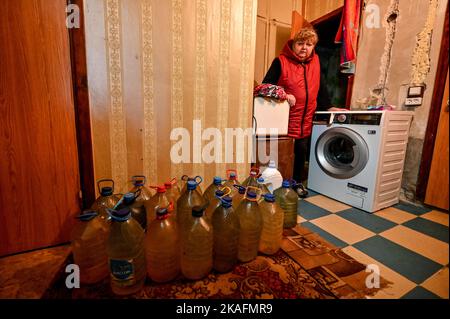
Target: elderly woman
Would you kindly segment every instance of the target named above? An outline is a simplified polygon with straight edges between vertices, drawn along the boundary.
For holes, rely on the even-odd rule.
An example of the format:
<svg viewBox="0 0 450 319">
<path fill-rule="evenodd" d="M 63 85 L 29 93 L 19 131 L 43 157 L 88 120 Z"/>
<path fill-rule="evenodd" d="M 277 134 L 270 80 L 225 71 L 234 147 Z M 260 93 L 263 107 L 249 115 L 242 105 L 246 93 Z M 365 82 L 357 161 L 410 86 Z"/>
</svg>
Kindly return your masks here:
<svg viewBox="0 0 450 319">
<path fill-rule="evenodd" d="M 309 147 L 313 116 L 316 110 L 342 110 L 332 106 L 326 90 L 320 79 L 320 65 L 319 58 L 314 49 L 318 41 L 318 36 L 314 29 L 310 28 L 304 28 L 298 32 L 294 38 L 286 43 L 278 58 L 275 58 L 262 83 L 269 83 L 283 87 L 287 95 L 287 101 L 291 107 L 289 117 L 288 135 L 296 140 L 294 148 L 295 157 L 293 178 L 298 182 L 304 182 L 307 178 L 307 173 L 305 166 Z M 300 196 L 304 197 L 308 194 L 301 184 L 297 191 Z"/>
</svg>

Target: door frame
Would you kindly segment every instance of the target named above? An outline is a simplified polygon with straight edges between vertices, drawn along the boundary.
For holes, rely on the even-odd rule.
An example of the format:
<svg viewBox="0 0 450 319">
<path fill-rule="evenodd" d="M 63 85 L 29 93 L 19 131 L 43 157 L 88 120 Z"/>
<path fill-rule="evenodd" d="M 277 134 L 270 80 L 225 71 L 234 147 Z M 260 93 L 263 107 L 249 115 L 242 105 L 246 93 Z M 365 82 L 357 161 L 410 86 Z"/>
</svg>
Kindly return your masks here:
<svg viewBox="0 0 450 319">
<path fill-rule="evenodd" d="M 84 19 L 84 4 L 85 0 L 67 0 L 68 5 L 72 4 L 78 6 L 80 15 L 80 27 L 69 29 L 70 46 L 72 70 L 73 94 L 74 98 L 75 116 L 77 138 L 78 150 L 80 179 L 81 195 L 81 208 L 85 209 L 91 206 L 95 199 L 95 181 L 94 172 L 93 151 L 91 133 L 90 108 L 89 99 L 87 68 L 86 41 Z"/>
<path fill-rule="evenodd" d="M 416 198 L 423 202 L 426 194 L 431 166 L 433 153 L 438 126 L 436 123 L 438 123 L 441 111 L 442 101 L 445 89 L 445 84 L 447 73 L 449 69 L 449 62 L 448 58 L 449 54 L 449 6 L 447 2 L 447 7 L 445 15 L 444 27 L 442 36 L 440 52 L 438 62 L 438 66 L 436 74 L 433 93 L 424 141 L 416 190 Z"/>
</svg>

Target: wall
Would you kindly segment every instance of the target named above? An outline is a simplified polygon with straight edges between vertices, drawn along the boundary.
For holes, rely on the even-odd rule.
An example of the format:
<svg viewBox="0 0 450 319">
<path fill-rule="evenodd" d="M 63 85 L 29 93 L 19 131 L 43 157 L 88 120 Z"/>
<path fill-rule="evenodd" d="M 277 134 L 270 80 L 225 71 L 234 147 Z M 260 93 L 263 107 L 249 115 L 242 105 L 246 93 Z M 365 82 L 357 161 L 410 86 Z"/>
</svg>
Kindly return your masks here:
<svg viewBox="0 0 450 319">
<path fill-rule="evenodd" d="M 303 16 L 310 22 L 323 16 L 335 10 L 344 5 L 344 0 L 304 0 L 304 9 Z"/>
<path fill-rule="evenodd" d="M 381 18 L 380 28 L 368 28 L 366 22 L 375 22 L 373 11 L 364 11 L 362 21 L 363 25 L 359 41 L 358 59 L 352 98 L 352 109 L 364 109 L 371 105 L 385 103 L 397 106 L 399 110 L 413 110 L 415 114 L 410 133 L 402 186 L 407 199 L 414 200 L 424 138 L 426 130 L 438 60 L 447 0 L 413 0 L 409 1 L 389 0 L 365 0 L 366 6 L 376 5 L 380 8 Z M 404 102 L 408 86 L 415 83 L 426 85 L 423 104 L 416 108 L 408 108 L 404 106 Z"/>
<path fill-rule="evenodd" d="M 252 102 L 257 0 L 192 0 L 188 1 L 116 0 L 85 0 L 85 12 L 87 51 L 95 179 L 112 177 L 116 182 L 116 191 L 124 192 L 127 188 L 126 182 L 132 175 L 143 174 L 147 176 L 150 184 L 161 183 L 174 176 L 179 177 L 183 174 L 203 176 L 208 184 L 214 175 L 224 176 L 226 168 L 237 168 L 241 176 L 248 173 L 249 165 L 244 163 L 239 164 L 171 163 L 170 152 L 176 141 L 170 141 L 171 129 L 184 126 L 192 134 L 189 146 L 193 143 L 193 119 L 201 120 L 202 129 L 212 127 L 251 128 Z M 190 158 L 194 156 L 190 146 Z"/>
</svg>

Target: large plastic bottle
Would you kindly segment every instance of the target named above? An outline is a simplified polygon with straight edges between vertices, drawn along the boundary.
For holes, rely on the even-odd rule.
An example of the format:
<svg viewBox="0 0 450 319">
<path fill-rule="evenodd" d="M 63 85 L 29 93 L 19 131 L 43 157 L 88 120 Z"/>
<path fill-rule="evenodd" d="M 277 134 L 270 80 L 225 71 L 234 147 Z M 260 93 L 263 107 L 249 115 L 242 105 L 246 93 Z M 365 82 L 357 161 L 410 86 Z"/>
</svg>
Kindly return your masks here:
<svg viewBox="0 0 450 319">
<path fill-rule="evenodd" d="M 183 184 L 183 186 L 180 193 L 181 193 L 181 195 L 187 191 L 187 183 L 188 181 L 192 181 L 196 182 L 197 185 L 196 190 L 200 195 L 203 195 L 203 193 L 202 189 L 200 185 L 203 181 L 203 178 L 200 176 L 190 177 L 186 175 L 181 176 L 181 180 Z"/>
<path fill-rule="evenodd" d="M 283 234 L 284 212 L 281 208 L 275 201 L 275 196 L 269 193 L 264 195 L 264 201 L 260 204 L 261 214 L 262 212 L 263 226 L 259 246 L 259 251 L 264 254 L 271 255 L 277 252 L 280 248 Z"/>
<path fill-rule="evenodd" d="M 238 207 L 244 198 L 246 190 L 246 188 L 242 186 L 238 185 L 237 184 L 234 188 L 238 190 L 238 191 L 232 198 L 232 202 L 234 210 L 237 210 Z"/>
<path fill-rule="evenodd" d="M 176 201 L 179 199 L 180 195 L 180 191 L 177 185 L 176 179 L 173 179 L 169 182 L 165 182 L 164 185 L 166 189 L 166 195 L 169 200 L 174 202 L 175 208 L 176 210 Z"/>
<path fill-rule="evenodd" d="M 196 206 L 192 209 L 191 216 L 187 221 L 188 225 L 186 226 L 187 230 L 183 233 L 181 241 L 181 272 L 187 279 L 198 280 L 208 275 L 212 268 L 213 264 L 213 233 L 212 226 L 202 218 L 204 211 L 204 207 Z"/>
<path fill-rule="evenodd" d="M 204 219 L 210 223 L 211 223 L 212 216 L 216 208 L 220 206 L 221 204 L 221 198 L 224 197 L 225 193 L 221 190 L 219 189 L 215 191 L 215 195 L 208 204 L 205 210 Z"/>
<path fill-rule="evenodd" d="M 175 279 L 178 275 L 180 271 L 180 247 L 179 236 L 177 228 L 176 221 L 170 218 L 167 208 L 159 208 L 157 211 L 157 218 L 150 223 L 146 235 L 146 252 L 147 272 L 150 278 L 156 282 L 166 282 Z"/>
<path fill-rule="evenodd" d="M 242 186 L 246 187 L 250 186 L 254 187 L 258 187 L 257 178 L 257 177 L 259 173 L 259 169 L 256 167 L 252 167 L 250 171 L 250 173 L 246 180 L 242 183 Z"/>
<path fill-rule="evenodd" d="M 273 191 L 281 187 L 282 186 L 283 178 L 281 174 L 278 170 L 275 164 L 275 161 L 271 160 L 270 159 L 268 167 L 263 170 L 261 174 L 261 176 L 265 181 L 270 192 L 273 193 Z"/>
<path fill-rule="evenodd" d="M 145 202 L 141 199 L 142 200 L 138 200 L 139 196 L 138 197 L 136 193 L 133 193 L 129 192 L 124 195 L 122 203 L 118 205 L 117 209 L 120 209 L 124 207 L 128 207 L 130 209 L 132 217 L 137 221 L 144 230 L 146 230 L 147 226 L 147 215 L 145 206 Z"/>
<path fill-rule="evenodd" d="M 149 223 L 154 220 L 156 219 L 156 212 L 158 208 L 167 208 L 169 213 L 169 214 L 173 214 L 173 217 L 175 217 L 176 211 L 174 210 L 174 206 L 173 204 L 166 195 L 166 188 L 163 186 L 156 186 L 157 192 L 149 201 L 145 203 L 147 214 L 147 223 Z"/>
<path fill-rule="evenodd" d="M 230 169 L 226 171 L 227 177 L 228 179 L 223 183 L 223 187 L 229 187 L 231 192 L 230 192 L 229 196 L 232 198 L 238 193 L 238 189 L 237 186 L 241 184 L 239 182 L 237 179 L 237 174 L 236 170 L 232 170 Z"/>
<path fill-rule="evenodd" d="M 284 211 L 284 228 L 291 228 L 296 226 L 297 222 L 298 197 L 296 192 L 290 188 L 290 182 L 286 180 L 282 182 L 282 186 L 274 191 L 274 196 L 275 194 L 276 201 Z"/>
<path fill-rule="evenodd" d="M 239 216 L 234 210 L 232 206 L 232 199 L 228 196 L 224 196 L 221 201 L 221 205 L 214 210 L 212 220 L 214 242 L 214 255 L 213 268 L 219 272 L 229 272 L 237 262 L 240 230 Z"/>
<path fill-rule="evenodd" d="M 118 295 L 126 295 L 136 293 L 143 287 L 146 276 L 146 266 L 144 244 L 145 236 L 144 231 L 137 221 L 131 217 L 131 213 L 128 207 L 122 209 L 111 211 L 111 229 L 107 244 L 107 252 L 109 260 L 109 266 L 111 277 L 111 287 L 113 292 Z"/>
<path fill-rule="evenodd" d="M 91 206 L 91 209 L 97 211 L 102 219 L 109 219 L 109 215 L 107 211 L 107 208 L 111 209 L 115 207 L 115 205 L 120 201 L 120 196 L 114 194 L 114 181 L 111 179 L 102 179 L 97 181 L 97 185 L 100 195 Z M 111 186 L 104 186 L 100 187 L 101 183 L 111 182 Z"/>
<path fill-rule="evenodd" d="M 109 229 L 104 220 L 100 219 L 98 211 L 89 210 L 91 211 L 84 211 L 82 215 L 78 216 L 79 220 L 72 231 L 71 236 L 71 245 L 75 264 L 79 266 L 80 270 L 80 284 L 91 284 L 99 282 L 109 276 L 108 262 L 108 258 L 106 249 L 106 245 L 109 234 Z"/>
<path fill-rule="evenodd" d="M 217 190 L 221 190 L 222 186 L 222 181 L 221 177 L 215 176 L 213 179 L 213 181 L 207 188 L 203 194 L 203 196 L 207 202 L 211 202 L 215 197 L 215 193 Z"/>
<path fill-rule="evenodd" d="M 194 181 L 187 181 L 187 189 L 180 197 L 177 202 L 177 222 L 180 233 L 184 231 L 188 227 L 189 223 L 192 218 L 192 211 L 193 207 L 198 206 L 206 207 L 207 204 L 204 198 L 196 191 L 198 184 Z"/>
<path fill-rule="evenodd" d="M 260 177 L 257 179 L 258 187 L 261 191 L 261 195 L 259 201 L 258 199 L 258 203 L 260 203 L 264 201 L 264 195 L 268 193 L 271 193 L 266 185 L 266 181 L 261 177 Z"/>
<path fill-rule="evenodd" d="M 257 201 L 257 195 L 255 191 L 247 190 L 246 196 L 237 208 L 237 213 L 239 217 L 240 227 L 238 258 L 241 262 L 248 262 L 256 258 L 259 246 L 259 242 L 263 224 L 261 213 Z M 253 187 L 247 187 L 253 189 Z"/>
<path fill-rule="evenodd" d="M 129 192 L 137 194 L 138 196 L 137 200 L 144 201 L 144 202 L 150 200 L 151 197 L 154 196 L 155 192 L 149 188 L 145 186 L 146 182 L 146 177 L 143 175 L 136 175 L 131 177 L 131 181 L 133 186 L 130 190 Z"/>
</svg>

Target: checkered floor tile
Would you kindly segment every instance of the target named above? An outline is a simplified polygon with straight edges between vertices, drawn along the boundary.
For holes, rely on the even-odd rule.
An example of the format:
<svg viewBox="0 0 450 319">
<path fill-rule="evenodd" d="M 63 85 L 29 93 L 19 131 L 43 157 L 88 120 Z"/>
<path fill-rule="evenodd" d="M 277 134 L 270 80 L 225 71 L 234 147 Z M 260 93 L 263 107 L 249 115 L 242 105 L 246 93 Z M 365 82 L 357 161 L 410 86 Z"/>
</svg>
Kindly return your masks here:
<svg viewBox="0 0 450 319">
<path fill-rule="evenodd" d="M 393 206 L 371 214 L 349 206 L 311 191 L 309 197 L 300 200 L 298 222 L 303 226 L 310 229 L 360 262 L 367 264 L 377 264 L 380 270 L 380 274 L 393 283 L 388 290 L 380 293 L 376 298 L 427 299 L 442 298 L 449 299 L 449 217 L 448 213 L 414 205 L 406 202 L 401 202 Z"/>
</svg>

